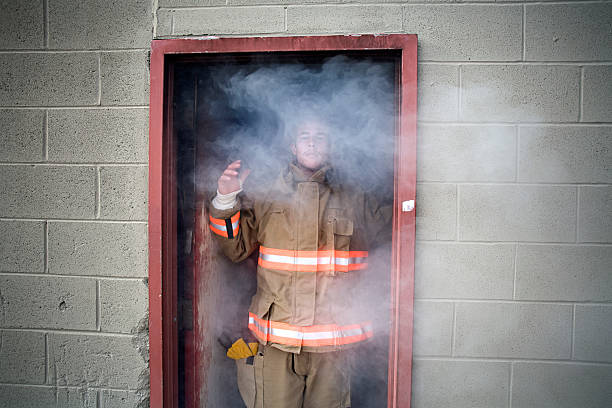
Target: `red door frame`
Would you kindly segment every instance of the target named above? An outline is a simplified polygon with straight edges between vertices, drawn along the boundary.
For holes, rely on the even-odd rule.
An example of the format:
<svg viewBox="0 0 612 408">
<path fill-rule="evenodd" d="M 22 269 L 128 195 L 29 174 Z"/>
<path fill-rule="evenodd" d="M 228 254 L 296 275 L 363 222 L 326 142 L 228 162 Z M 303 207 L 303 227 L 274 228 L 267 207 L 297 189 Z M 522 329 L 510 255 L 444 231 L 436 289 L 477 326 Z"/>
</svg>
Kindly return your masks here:
<svg viewBox="0 0 612 408">
<path fill-rule="evenodd" d="M 391 35 L 226 38 L 155 40 L 151 44 L 150 87 L 149 161 L 149 328 L 150 400 L 151 408 L 169 408 L 178 406 L 177 304 L 176 283 L 176 189 L 174 176 L 173 143 L 169 98 L 172 94 L 172 81 L 167 81 L 171 64 L 166 64 L 166 55 L 186 55 L 219 53 L 360 50 L 399 50 L 401 54 L 400 93 L 400 115 L 396 137 L 391 298 L 392 307 L 388 381 L 388 407 L 406 408 L 410 407 L 411 385 L 413 313 L 415 220 L 415 211 L 402 212 L 402 203 L 416 198 L 416 121 L 417 99 L 417 35 L 396 34 Z"/>
</svg>

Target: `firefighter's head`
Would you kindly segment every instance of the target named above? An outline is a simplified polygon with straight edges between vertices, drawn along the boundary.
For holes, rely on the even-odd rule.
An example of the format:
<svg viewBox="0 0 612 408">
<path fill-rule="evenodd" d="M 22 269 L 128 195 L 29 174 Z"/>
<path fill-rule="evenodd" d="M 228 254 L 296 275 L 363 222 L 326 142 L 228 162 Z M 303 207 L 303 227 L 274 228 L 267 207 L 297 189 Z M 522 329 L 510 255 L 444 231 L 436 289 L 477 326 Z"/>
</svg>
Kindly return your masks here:
<svg viewBox="0 0 612 408">
<path fill-rule="evenodd" d="M 330 128 L 323 119 L 315 117 L 308 117 L 299 121 L 292 128 L 292 139 L 291 150 L 298 165 L 310 171 L 316 171 L 325 165 L 328 161 L 330 149 Z"/>
</svg>

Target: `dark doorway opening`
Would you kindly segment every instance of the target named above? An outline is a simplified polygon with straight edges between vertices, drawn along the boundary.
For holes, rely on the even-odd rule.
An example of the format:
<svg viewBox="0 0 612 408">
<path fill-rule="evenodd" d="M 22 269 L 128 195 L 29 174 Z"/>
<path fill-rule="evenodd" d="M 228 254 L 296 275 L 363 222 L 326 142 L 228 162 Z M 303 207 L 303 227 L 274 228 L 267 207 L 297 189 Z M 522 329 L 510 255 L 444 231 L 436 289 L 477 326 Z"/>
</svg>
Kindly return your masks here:
<svg viewBox="0 0 612 408">
<path fill-rule="evenodd" d="M 260 188 L 277 176 L 280 167 L 290 159 L 285 133 L 287 115 L 299 115 L 304 108 L 323 101 L 331 117 L 338 121 L 338 130 L 345 134 L 336 147 L 340 165 L 347 171 L 361 169 L 355 180 L 365 191 L 377 195 L 379 200 L 391 204 L 394 197 L 394 158 L 399 98 L 397 87 L 401 60 L 399 50 L 379 51 L 341 51 L 225 54 L 173 57 L 168 59 L 172 88 L 171 122 L 174 139 L 176 182 L 176 225 L 178 349 L 178 406 L 193 407 L 207 406 L 243 407 L 236 383 L 236 368 L 234 362 L 225 356 L 226 347 L 238 337 L 247 336 L 247 309 L 255 288 L 256 253 L 240 264 L 232 264 L 220 254 L 211 239 L 206 206 L 216 191 L 216 180 L 227 163 L 240 158 L 253 170 L 249 183 Z M 390 321 L 391 317 L 391 229 L 387 240 L 380 244 L 371 259 L 368 273 L 375 277 L 366 288 L 369 300 L 375 304 L 376 336 L 356 349 L 352 377 L 352 407 L 381 407 L 387 404 Z M 289 86 L 296 81 L 296 89 L 287 89 L 288 97 L 279 101 L 265 100 L 270 95 L 282 95 L 283 91 L 275 92 L 274 87 Z M 325 68 L 335 63 L 337 69 L 326 76 Z M 313 89 L 300 89 L 299 81 L 306 81 Z M 379 110 L 368 117 L 365 113 L 374 106 Z M 339 88 L 329 88 L 329 81 L 337 81 Z M 258 88 L 262 92 L 260 101 L 256 98 Z M 291 97 L 298 97 L 290 107 Z"/>
</svg>

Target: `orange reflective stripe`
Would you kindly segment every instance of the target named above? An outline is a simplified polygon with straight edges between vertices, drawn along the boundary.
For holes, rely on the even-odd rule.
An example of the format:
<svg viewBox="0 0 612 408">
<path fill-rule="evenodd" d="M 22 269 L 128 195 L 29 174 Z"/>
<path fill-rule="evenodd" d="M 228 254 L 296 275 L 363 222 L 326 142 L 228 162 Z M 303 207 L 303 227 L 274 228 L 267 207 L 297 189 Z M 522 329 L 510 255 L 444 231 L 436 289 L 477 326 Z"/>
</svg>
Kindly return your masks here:
<svg viewBox="0 0 612 408">
<path fill-rule="evenodd" d="M 307 272 L 327 272 L 332 271 L 345 272 L 367 268 L 367 263 L 368 251 L 349 251 L 329 250 L 307 251 L 300 251 L 277 249 L 260 246 L 260 250 L 258 263 L 261 267 L 271 269 L 288 271 Z"/>
<path fill-rule="evenodd" d="M 210 222 L 211 224 L 216 225 L 223 227 L 227 226 L 224 219 L 218 219 L 214 218 L 211 216 L 209 216 Z"/>
<path fill-rule="evenodd" d="M 264 342 L 271 342 L 281 344 L 296 346 L 305 346 L 316 347 L 323 346 L 344 345 L 363 341 L 373 336 L 372 326 L 370 322 L 342 326 L 334 325 L 296 326 L 285 323 L 271 321 L 258 318 L 255 314 L 249 312 L 249 328 L 257 338 Z"/>
<path fill-rule="evenodd" d="M 227 238 L 228 236 L 227 232 L 225 231 L 220 230 L 216 228 L 215 228 L 213 224 L 210 224 L 210 229 L 215 233 L 218 235 L 222 236 Z"/>
<path fill-rule="evenodd" d="M 330 250 L 319 250 L 311 251 L 295 250 L 277 249 L 268 247 L 260 246 L 260 252 L 267 254 L 271 254 L 283 256 L 289 256 L 293 257 L 296 256 L 305 257 L 330 256 L 334 253 L 336 257 L 348 258 L 351 257 L 368 257 L 368 251 L 352 251 Z"/>
<path fill-rule="evenodd" d="M 227 226 L 226 219 L 219 219 L 209 216 L 210 223 L 209 225 L 211 230 L 218 235 L 228 238 Z M 239 211 L 230 218 L 233 234 L 234 238 L 236 236 L 239 230 L 240 223 L 239 225 L 240 214 L 240 211 Z"/>
</svg>

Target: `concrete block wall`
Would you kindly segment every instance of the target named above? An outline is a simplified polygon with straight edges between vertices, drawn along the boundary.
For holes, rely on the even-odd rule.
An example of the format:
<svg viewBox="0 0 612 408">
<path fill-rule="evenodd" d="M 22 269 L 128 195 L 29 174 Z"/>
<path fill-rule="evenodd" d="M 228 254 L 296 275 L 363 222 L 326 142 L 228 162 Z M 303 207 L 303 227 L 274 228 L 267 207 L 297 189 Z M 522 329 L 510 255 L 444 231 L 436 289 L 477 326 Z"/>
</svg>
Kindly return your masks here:
<svg viewBox="0 0 612 408">
<path fill-rule="evenodd" d="M 147 358 L 146 353 L 147 264 L 146 209 L 148 68 L 147 55 L 150 39 L 194 36 L 307 35 L 374 33 L 414 33 L 419 35 L 419 106 L 416 277 L 413 401 L 414 407 L 604 407 L 611 406 L 612 336 L 612 109 L 612 4 L 607 1 L 465 0 L 136 0 L 112 3 L 96 0 L 0 0 L 0 403 L 0 407 L 146 407 Z"/>
<path fill-rule="evenodd" d="M 147 255 L 148 58 L 153 26 L 153 3 L 149 0 L 107 2 L 94 0 L 0 0 L 0 407 L 84 407 L 99 408 L 148 406 Z"/>
<path fill-rule="evenodd" d="M 419 99 L 415 331 L 414 340 L 413 405 L 417 407 L 610 407 L 612 304 L 612 172 L 612 3 L 607 1 L 472 1 L 416 0 L 412 1 L 304 0 L 158 0 L 156 38 L 192 36 L 307 35 L 374 33 L 414 33 L 419 35 Z"/>
</svg>

